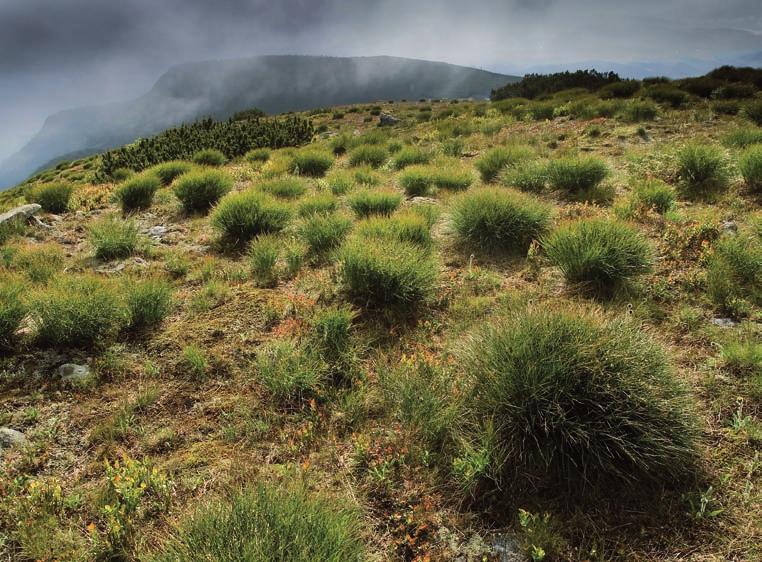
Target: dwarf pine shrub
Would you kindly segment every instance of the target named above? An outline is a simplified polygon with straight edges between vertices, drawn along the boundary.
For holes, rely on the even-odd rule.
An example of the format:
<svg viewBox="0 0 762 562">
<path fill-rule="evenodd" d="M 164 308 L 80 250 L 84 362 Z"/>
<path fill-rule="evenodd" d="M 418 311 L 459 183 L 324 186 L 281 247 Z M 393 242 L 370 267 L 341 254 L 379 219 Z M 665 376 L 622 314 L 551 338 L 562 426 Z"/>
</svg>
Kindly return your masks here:
<svg viewBox="0 0 762 562">
<path fill-rule="evenodd" d="M 165 281 L 158 279 L 146 279 L 144 280 L 129 280 L 125 285 L 124 289 L 129 315 L 129 327 L 137 328 L 159 324 L 169 312 L 171 307 L 171 285 Z"/>
<path fill-rule="evenodd" d="M 70 199 L 74 189 L 71 184 L 64 182 L 55 182 L 53 183 L 41 184 L 34 187 L 27 193 L 27 199 L 33 203 L 39 204 L 45 212 L 59 214 L 67 211 L 69 208 Z"/>
<path fill-rule="evenodd" d="M 251 189 L 246 191 L 229 194 L 223 198 L 215 208 L 211 217 L 211 224 L 217 230 L 230 242 L 234 244 L 245 242 L 260 234 L 273 233 L 279 232 L 287 226 L 292 216 L 292 209 L 287 205 L 278 201 L 264 193 Z"/>
<path fill-rule="evenodd" d="M 162 185 L 167 186 L 171 184 L 176 178 L 194 169 L 194 165 L 190 162 L 179 160 L 173 160 L 158 164 L 146 170 L 145 174 L 152 174 L 156 176 L 160 179 Z"/>
<path fill-rule="evenodd" d="M 652 260 L 652 251 L 646 238 L 636 230 L 622 223 L 601 219 L 591 219 L 574 222 L 561 227 L 543 240 L 542 244 L 549 260 L 560 268 L 567 282 L 600 295 L 609 295 L 628 280 L 636 276 L 650 271 Z"/>
<path fill-rule="evenodd" d="M 221 166 L 227 162 L 227 159 L 221 151 L 216 149 L 204 149 L 193 153 L 192 160 L 195 164 L 207 166 Z"/>
<path fill-rule="evenodd" d="M 287 199 L 295 199 L 300 197 L 306 193 L 307 189 L 305 182 L 299 178 L 295 177 L 281 177 L 260 184 L 259 188 L 263 191 L 278 198 Z"/>
<path fill-rule="evenodd" d="M 762 145 L 756 145 L 745 150 L 740 157 L 738 163 L 738 167 L 746 185 L 751 191 L 757 193 L 762 192 Z"/>
<path fill-rule="evenodd" d="M 351 300 L 361 306 L 372 309 L 387 309 L 403 311 L 409 311 L 423 304 L 432 295 L 436 285 L 438 274 L 437 264 L 429 252 L 413 244 L 386 239 L 376 239 L 356 237 L 348 240 L 339 250 L 340 276 L 344 289 Z"/>
<path fill-rule="evenodd" d="M 496 188 L 482 188 L 470 191 L 458 197 L 452 204 L 451 211 L 453 228 L 460 241 L 476 249 L 487 250 L 499 250 L 514 253 L 525 253 L 532 241 L 543 235 L 548 227 L 551 214 L 551 208 L 539 200 L 515 191 Z"/>
<path fill-rule="evenodd" d="M 729 183 L 730 171 L 726 157 L 720 148 L 712 145 L 691 143 L 685 146 L 678 153 L 678 164 L 677 175 L 684 193 L 689 196 L 700 196 L 726 189 Z"/>
<path fill-rule="evenodd" d="M 184 210 L 188 213 L 207 211 L 233 188 L 233 179 L 226 173 L 220 170 L 198 170 L 186 173 L 177 179 L 174 186 L 174 192 L 183 205 Z"/>
<path fill-rule="evenodd" d="M 470 405 L 483 436 L 473 439 L 483 456 L 474 467 L 481 476 L 510 491 L 527 484 L 558 487 L 577 492 L 585 483 L 634 485 L 675 483 L 694 472 L 698 456 L 694 445 L 697 435 L 688 391 L 673 377 L 665 351 L 628 319 L 610 320 L 600 313 L 571 308 L 545 307 L 518 311 L 498 319 L 471 337 L 464 355 L 467 369 L 474 382 Z"/>
<path fill-rule="evenodd" d="M 130 178 L 121 185 L 116 192 L 116 197 L 119 201 L 123 212 L 128 213 L 132 211 L 146 209 L 150 207 L 153 201 L 154 194 L 161 187 L 162 183 L 158 175 L 144 173 Z"/>
<path fill-rule="evenodd" d="M 37 326 L 37 339 L 40 344 L 61 347 L 87 347 L 113 339 L 129 320 L 129 312 L 123 300 L 120 296 L 118 288 L 108 281 L 92 275 L 66 275 L 55 278 L 47 288 L 36 293 L 31 300 Z"/>
<path fill-rule="evenodd" d="M 358 217 L 366 217 L 374 214 L 389 215 L 397 209 L 403 200 L 401 194 L 396 191 L 390 190 L 360 190 L 351 194 L 348 199 L 348 204 Z"/>
<path fill-rule="evenodd" d="M 132 220 L 124 220 L 112 215 L 109 215 L 93 223 L 89 229 L 90 242 L 95 247 L 95 257 L 102 260 L 122 259 L 131 256 L 137 251 L 140 240 L 138 226 Z"/>
<path fill-rule="evenodd" d="M 373 145 L 361 145 L 354 149 L 349 154 L 349 164 L 354 167 L 367 165 L 373 168 L 377 168 L 384 164 L 388 155 L 388 151 L 383 146 Z"/>
<path fill-rule="evenodd" d="M 475 165 L 480 174 L 482 181 L 487 183 L 495 181 L 501 172 L 508 167 L 516 165 L 531 158 L 533 154 L 532 150 L 528 147 L 524 146 L 511 146 L 507 147 L 497 147 L 490 150 L 485 153 L 476 160 Z"/>
<path fill-rule="evenodd" d="M 361 518 L 357 511 L 330 497 L 309 492 L 302 486 L 296 489 L 280 489 L 269 484 L 249 487 L 208 503 L 180 523 L 168 540 L 152 558 L 150 562 L 231 562 L 235 561 L 258 562 L 360 562 L 364 559 Z"/>
<path fill-rule="evenodd" d="M 322 177 L 334 163 L 334 157 L 329 153 L 316 150 L 305 150 L 296 152 L 292 157 L 290 171 L 295 174 L 316 177 Z"/>
</svg>

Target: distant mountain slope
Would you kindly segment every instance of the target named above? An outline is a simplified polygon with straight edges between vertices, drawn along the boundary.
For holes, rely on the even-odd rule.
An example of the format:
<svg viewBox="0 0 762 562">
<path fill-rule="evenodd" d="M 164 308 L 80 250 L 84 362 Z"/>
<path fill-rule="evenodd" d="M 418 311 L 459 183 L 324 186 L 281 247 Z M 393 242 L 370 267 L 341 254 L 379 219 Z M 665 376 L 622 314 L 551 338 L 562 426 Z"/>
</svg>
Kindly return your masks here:
<svg viewBox="0 0 762 562">
<path fill-rule="evenodd" d="M 82 154 L 99 152 L 204 116 L 226 118 L 235 112 L 256 106 L 271 114 L 327 106 L 395 99 L 487 97 L 491 89 L 520 78 L 444 63 L 382 56 L 345 58 L 301 56 L 264 56 L 244 59 L 200 62 L 175 66 L 165 73 L 148 93 L 135 100 L 63 111 L 48 118 L 40 132 L 24 147 L 0 166 L 0 186 L 9 186 L 19 182 L 41 166 L 72 153 Z"/>
</svg>

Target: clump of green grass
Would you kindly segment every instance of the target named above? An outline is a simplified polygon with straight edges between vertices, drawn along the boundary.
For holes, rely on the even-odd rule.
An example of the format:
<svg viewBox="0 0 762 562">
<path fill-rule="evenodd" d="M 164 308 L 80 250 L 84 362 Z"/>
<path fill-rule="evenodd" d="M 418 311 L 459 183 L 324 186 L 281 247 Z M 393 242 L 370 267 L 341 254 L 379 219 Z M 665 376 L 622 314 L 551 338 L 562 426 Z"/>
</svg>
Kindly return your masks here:
<svg viewBox="0 0 762 562">
<path fill-rule="evenodd" d="M 354 170 L 354 182 L 362 186 L 371 187 L 376 186 L 381 184 L 382 180 L 380 176 L 372 170 L 372 168 L 365 166 L 361 166 Z"/>
<path fill-rule="evenodd" d="M 161 187 L 162 183 L 158 175 L 145 173 L 137 175 L 123 183 L 116 192 L 116 197 L 120 203 L 123 212 L 128 213 L 132 211 L 146 209 L 150 207 L 153 201 L 154 194 Z"/>
<path fill-rule="evenodd" d="M 298 404 L 307 399 L 318 396 L 325 382 L 326 367 L 316 355 L 289 340 L 273 341 L 258 350 L 255 363 L 257 379 L 273 396 L 276 400 L 283 403 Z"/>
<path fill-rule="evenodd" d="M 258 187 L 263 191 L 271 195 L 284 199 L 295 199 L 300 197 L 306 193 L 307 187 L 302 179 L 295 177 L 283 177 L 264 182 Z"/>
<path fill-rule="evenodd" d="M 262 163 L 267 162 L 270 158 L 271 153 L 269 149 L 265 148 L 259 148 L 257 149 L 253 149 L 249 151 L 244 155 L 244 159 L 249 162 L 256 163 Z"/>
<path fill-rule="evenodd" d="M 601 314 L 574 308 L 545 307 L 518 311 L 498 319 L 470 338 L 465 355 L 466 367 L 475 384 L 469 401 L 482 435 L 473 441 L 479 446 L 465 451 L 454 467 L 470 467 L 476 470 L 461 470 L 459 475 L 468 479 L 483 478 L 510 492 L 527 484 L 565 488 L 573 493 L 586 484 L 636 486 L 673 483 L 691 475 L 698 465 L 695 441 L 698 434 L 687 390 L 673 377 L 665 351 L 628 319 L 610 320 Z"/>
<path fill-rule="evenodd" d="M 227 159 L 223 153 L 216 149 L 203 149 L 193 154 L 192 160 L 195 164 L 207 166 L 221 166 L 227 162 Z"/>
<path fill-rule="evenodd" d="M 548 227 L 552 208 L 533 197 L 513 191 L 495 188 L 479 188 L 460 195 L 453 203 L 451 209 L 453 227 L 457 236 L 460 241 L 476 249 L 505 251 L 513 253 L 525 253 L 532 241 L 543 235 Z"/>
<path fill-rule="evenodd" d="M 208 369 L 208 360 L 206 354 L 202 349 L 195 345 L 189 345 L 182 349 L 179 363 L 179 367 L 188 375 L 193 379 L 200 380 L 205 377 Z"/>
<path fill-rule="evenodd" d="M 400 184 L 408 196 L 412 197 L 419 196 L 424 196 L 430 193 L 434 178 L 434 172 L 429 166 L 417 165 L 412 165 L 403 170 L 399 177 Z"/>
<path fill-rule="evenodd" d="M 97 221 L 90 226 L 89 231 L 90 242 L 94 246 L 96 258 L 103 260 L 123 259 L 132 255 L 137 251 L 140 240 L 138 226 L 133 221 L 120 219 L 112 214 Z"/>
<path fill-rule="evenodd" d="M 572 157 L 566 157 L 552 160 L 548 164 L 546 170 L 548 181 L 552 188 L 567 192 L 573 195 L 579 195 L 595 189 L 610 173 L 606 164 L 597 158 L 589 157 L 576 158 Z"/>
<path fill-rule="evenodd" d="M 561 227 L 543 240 L 542 244 L 549 260 L 560 268 L 567 282 L 599 295 L 609 295 L 627 281 L 636 276 L 650 271 L 652 260 L 652 251 L 646 238 L 636 230 L 622 223 L 601 219 L 592 219 L 574 222 Z"/>
<path fill-rule="evenodd" d="M 753 192 L 762 192 L 762 145 L 757 145 L 746 149 L 739 158 L 738 167 L 745 182 L 749 189 Z"/>
<path fill-rule="evenodd" d="M 678 163 L 677 175 L 684 193 L 690 196 L 700 196 L 726 189 L 729 183 L 730 172 L 727 160 L 720 148 L 712 145 L 694 143 L 687 145 L 680 150 L 677 156 Z"/>
<path fill-rule="evenodd" d="M 184 210 L 188 213 L 207 211 L 233 188 L 233 179 L 226 173 L 220 170 L 198 170 L 186 173 L 177 179 L 174 186 L 174 192 L 183 205 Z"/>
<path fill-rule="evenodd" d="M 431 226 L 426 217 L 412 210 L 405 210 L 397 213 L 390 217 L 371 217 L 359 222 L 356 227 L 358 236 L 374 238 L 390 238 L 398 241 L 412 243 L 427 249 L 432 245 Z"/>
<path fill-rule="evenodd" d="M 69 209 L 70 199 L 74 189 L 72 185 L 66 182 L 55 182 L 37 185 L 30 189 L 27 194 L 27 198 L 30 202 L 40 204 L 43 210 L 50 213 L 59 214 L 65 212 Z"/>
<path fill-rule="evenodd" d="M 759 126 L 762 126 L 762 100 L 758 99 L 754 100 L 746 103 L 743 108 L 743 114 L 746 118 L 754 123 Z"/>
<path fill-rule="evenodd" d="M 395 211 L 402 202 L 402 195 L 396 191 L 390 190 L 359 190 L 349 196 L 348 203 L 350 207 L 358 217 L 367 217 L 374 214 L 389 215 Z"/>
<path fill-rule="evenodd" d="M 431 153 L 416 147 L 405 147 L 398 151 L 392 160 L 392 165 L 395 169 L 400 170 L 412 165 L 420 165 L 427 164 L 431 161 L 432 157 Z"/>
<path fill-rule="evenodd" d="M 171 285 L 165 281 L 157 279 L 131 280 L 125 284 L 125 293 L 129 316 L 129 327 L 138 328 L 157 325 L 164 319 L 171 309 Z"/>
<path fill-rule="evenodd" d="M 287 226 L 292 216 L 292 211 L 289 206 L 276 200 L 264 193 L 254 190 L 248 190 L 241 192 L 229 194 L 221 200 L 212 213 L 211 224 L 217 230 L 229 241 L 235 244 L 245 242 L 258 235 L 262 234 L 279 232 Z"/>
<path fill-rule="evenodd" d="M 299 227 L 299 234 L 307 245 L 310 252 L 318 256 L 323 255 L 339 246 L 352 228 L 352 220 L 349 218 L 340 214 L 316 214 L 307 218 Z"/>
<path fill-rule="evenodd" d="M 353 144 L 353 140 L 351 136 L 345 133 L 340 133 L 342 134 L 337 135 L 331 139 L 330 144 L 331 150 L 333 151 L 334 155 L 339 156 L 345 154 L 352 145 Z"/>
<path fill-rule="evenodd" d="M 346 359 L 352 348 L 352 335 L 353 323 L 356 313 L 351 307 L 343 305 L 341 306 L 331 306 L 320 310 L 311 321 L 312 332 L 310 340 L 323 358 L 330 363 L 335 364 Z"/>
<path fill-rule="evenodd" d="M 328 175 L 325 180 L 331 192 L 335 195 L 342 195 L 351 190 L 354 185 L 354 180 L 352 174 L 344 170 L 338 170 L 340 171 L 335 171 Z"/>
<path fill-rule="evenodd" d="M 354 167 L 359 166 L 369 166 L 373 168 L 377 168 L 384 164 L 388 156 L 388 151 L 383 146 L 373 145 L 361 145 L 354 149 L 349 154 L 349 164 Z"/>
<path fill-rule="evenodd" d="M 54 279 L 48 287 L 32 296 L 33 305 L 30 309 L 35 316 L 37 328 L 37 339 L 40 344 L 61 347 L 87 347 L 113 339 L 129 321 L 129 314 L 124 302 L 120 297 L 119 290 L 111 283 L 93 275 L 66 275 Z"/>
<path fill-rule="evenodd" d="M 194 167 L 192 163 L 180 160 L 174 160 L 158 164 L 146 170 L 146 174 L 152 174 L 158 177 L 162 185 L 167 186 L 171 184 L 176 178 L 191 171 Z"/>
<path fill-rule="evenodd" d="M 0 278 L 0 352 L 7 351 L 12 348 L 16 338 L 15 333 L 18 329 L 27 311 L 26 305 L 22 298 L 27 289 L 25 284 L 20 279 L 3 274 Z"/>
<path fill-rule="evenodd" d="M 454 191 L 462 191 L 468 189 L 472 184 L 474 180 L 474 176 L 470 170 L 460 165 L 448 164 L 432 167 L 432 178 L 434 186 L 440 189 L 444 189 Z"/>
<path fill-rule="evenodd" d="M 759 236 L 751 233 L 743 233 L 736 235 L 727 235 L 720 238 L 708 260 L 707 285 L 708 293 L 712 301 L 724 311 L 739 317 L 747 314 L 753 306 L 762 305 L 762 243 Z"/>
<path fill-rule="evenodd" d="M 302 217 L 308 217 L 317 214 L 329 214 L 335 212 L 338 208 L 339 202 L 336 197 L 328 193 L 319 193 L 300 202 L 298 206 L 298 214 Z"/>
<path fill-rule="evenodd" d="M 762 144 L 762 128 L 756 128 L 746 127 L 737 129 L 728 134 L 724 137 L 723 142 L 726 146 L 736 148 L 745 148 L 757 144 Z"/>
<path fill-rule="evenodd" d="M 621 111 L 621 118 L 625 121 L 631 123 L 637 123 L 654 120 L 658 114 L 658 107 L 652 102 L 644 100 L 635 100 L 627 103 Z"/>
<path fill-rule="evenodd" d="M 504 185 L 517 188 L 522 191 L 538 193 L 544 190 L 547 179 L 547 165 L 540 161 L 527 161 L 505 170 L 500 174 L 500 182 Z"/>
<path fill-rule="evenodd" d="M 316 177 L 322 177 L 334 163 L 334 159 L 330 153 L 316 150 L 304 150 L 296 152 L 292 157 L 290 172 L 295 174 Z"/>
<path fill-rule="evenodd" d="M 151 562 L 207 562 L 211 561 L 284 562 L 360 562 L 365 559 L 360 516 L 356 511 L 328 497 L 308 492 L 303 486 L 296 489 L 280 489 L 267 484 L 235 492 L 224 498 L 209 502 L 174 530 L 170 538 L 155 556 Z"/>
<path fill-rule="evenodd" d="M 10 247 L 6 249 L 5 260 L 0 259 L 0 264 L 4 261 L 9 268 L 15 271 L 23 272 L 29 280 L 35 283 L 47 283 L 49 279 L 62 270 L 64 266 L 64 254 L 60 245 L 49 243 L 17 247 Z"/>
<path fill-rule="evenodd" d="M 111 174 L 111 178 L 116 182 L 120 182 L 126 180 L 136 174 L 132 169 L 126 168 L 118 168 Z"/>
<path fill-rule="evenodd" d="M 359 305 L 368 308 L 410 310 L 424 303 L 433 293 L 437 282 L 438 272 L 437 264 L 427 250 L 413 244 L 386 239 L 357 238 L 349 239 L 339 251 L 340 273 L 343 286 L 350 299 Z"/>
<path fill-rule="evenodd" d="M 728 342 L 721 345 L 719 359 L 723 369 L 737 376 L 762 376 L 762 342 L 758 341 L 752 337 L 742 337 Z"/>
<path fill-rule="evenodd" d="M 530 159 L 533 155 L 531 148 L 524 146 L 509 146 L 507 147 L 497 147 L 488 151 L 476 160 L 475 165 L 480 174 L 482 181 L 486 183 L 495 181 L 503 170 L 509 167 L 514 166 L 522 162 Z"/>
<path fill-rule="evenodd" d="M 632 202 L 636 207 L 646 209 L 654 209 L 658 214 L 663 214 L 670 210 L 675 204 L 675 190 L 663 181 L 658 179 L 646 179 L 635 184 L 633 189 L 631 198 Z"/>
<path fill-rule="evenodd" d="M 277 284 L 278 278 L 277 264 L 281 248 L 281 241 L 276 237 L 272 235 L 260 235 L 251 242 L 248 251 L 248 259 L 252 274 L 257 285 L 261 287 L 272 287 Z"/>
</svg>

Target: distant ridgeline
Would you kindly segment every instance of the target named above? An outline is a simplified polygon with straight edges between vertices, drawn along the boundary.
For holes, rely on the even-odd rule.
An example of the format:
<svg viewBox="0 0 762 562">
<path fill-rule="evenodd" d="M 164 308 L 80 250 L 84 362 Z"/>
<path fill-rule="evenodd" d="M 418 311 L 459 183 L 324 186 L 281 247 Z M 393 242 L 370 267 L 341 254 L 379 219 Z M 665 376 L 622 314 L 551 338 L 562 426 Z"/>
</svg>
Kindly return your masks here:
<svg viewBox="0 0 762 562">
<path fill-rule="evenodd" d="M 582 88 L 591 91 L 600 91 L 603 98 L 629 97 L 641 90 L 641 87 L 654 88 L 657 95 L 650 97 L 648 91 L 644 92 L 647 97 L 657 98 L 662 93 L 669 94 L 674 92 L 694 95 L 702 98 L 723 99 L 752 98 L 762 87 L 762 68 L 722 66 L 702 76 L 674 80 L 664 77 L 645 78 L 641 81 L 625 79 L 613 72 L 599 72 L 595 70 L 579 70 L 572 72 L 568 71 L 548 74 L 527 74 L 519 81 L 491 90 L 491 100 L 496 101 L 513 98 L 539 99 L 566 90 Z"/>
<path fill-rule="evenodd" d="M 101 158 L 101 162 L 97 177 L 101 179 L 111 178 L 117 169 L 126 168 L 138 172 L 161 162 L 179 159 L 190 159 L 195 152 L 205 149 L 218 149 L 229 159 L 241 156 L 253 148 L 280 148 L 290 146 L 297 146 L 310 142 L 314 133 L 311 121 L 297 116 L 273 119 L 262 119 L 260 110 L 250 110 L 236 115 L 228 121 L 215 121 L 209 118 L 190 124 L 184 124 L 178 127 L 169 129 L 159 134 L 104 153 Z"/>
</svg>

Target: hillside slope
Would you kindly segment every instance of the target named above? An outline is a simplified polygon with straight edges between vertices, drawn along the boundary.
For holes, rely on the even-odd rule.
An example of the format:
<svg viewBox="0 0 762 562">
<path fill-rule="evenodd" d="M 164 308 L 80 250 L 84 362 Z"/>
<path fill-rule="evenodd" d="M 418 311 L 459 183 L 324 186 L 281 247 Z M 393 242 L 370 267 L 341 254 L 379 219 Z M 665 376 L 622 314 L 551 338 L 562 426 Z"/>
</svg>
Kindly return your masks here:
<svg viewBox="0 0 762 562">
<path fill-rule="evenodd" d="M 390 57 L 359 57 L 263 56 L 236 60 L 198 62 L 175 66 L 165 73 L 148 93 L 135 100 L 63 111 L 48 118 L 40 132 L 24 147 L 0 166 L 0 188 L 14 185 L 41 167 L 71 153 L 82 155 L 99 152 L 201 117 L 225 118 L 236 112 L 256 106 L 270 114 L 351 103 L 359 103 L 383 99 L 451 98 L 486 97 L 492 89 L 519 78 L 471 68 L 436 62 Z"/>
</svg>

